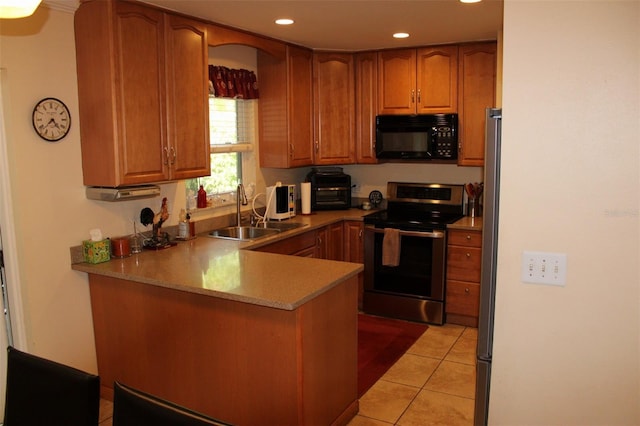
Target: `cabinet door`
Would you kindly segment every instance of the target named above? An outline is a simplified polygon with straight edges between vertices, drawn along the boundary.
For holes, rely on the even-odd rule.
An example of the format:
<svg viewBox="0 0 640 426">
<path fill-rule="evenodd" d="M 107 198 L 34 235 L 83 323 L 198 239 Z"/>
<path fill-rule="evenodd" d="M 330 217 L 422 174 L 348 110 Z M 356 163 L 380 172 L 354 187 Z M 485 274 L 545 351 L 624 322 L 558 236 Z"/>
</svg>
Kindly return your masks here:
<svg viewBox="0 0 640 426">
<path fill-rule="evenodd" d="M 206 26 L 201 23 L 180 17 L 168 15 L 165 34 L 167 66 L 167 91 L 168 143 L 164 147 L 166 160 L 171 167 L 171 179 L 187 179 L 210 174 L 209 132 L 208 105 L 208 76 L 207 43 Z"/>
<path fill-rule="evenodd" d="M 343 232 L 343 223 L 339 222 L 328 226 L 328 248 L 327 255 L 326 259 L 342 261 L 344 258 L 343 249 L 344 251 Z"/>
<path fill-rule="evenodd" d="M 142 183 L 166 180 L 169 176 L 169 169 L 164 150 L 166 146 L 166 118 L 165 111 L 166 103 L 164 39 L 164 16 L 162 12 L 126 2 L 117 2 L 115 22 L 115 59 L 118 120 L 118 133 L 119 148 L 114 155 L 119 155 L 120 175 L 117 185 Z"/>
<path fill-rule="evenodd" d="M 289 72 L 287 96 L 289 100 L 288 116 L 289 134 L 289 144 L 290 167 L 299 167 L 313 164 L 313 153 L 312 149 L 313 139 L 312 112 L 312 51 L 288 45 L 288 56 Z"/>
<path fill-rule="evenodd" d="M 416 102 L 418 114 L 449 113 L 457 113 L 458 61 L 458 46 L 441 46 L 418 49 L 417 54 L 417 97 Z"/>
<path fill-rule="evenodd" d="M 364 264 L 364 222 L 360 221 L 344 221 L 344 261 Z M 360 273 L 358 276 L 358 308 L 362 309 L 363 296 L 364 292 L 364 274 Z"/>
<path fill-rule="evenodd" d="M 342 222 L 330 225 L 320 228 L 316 231 L 317 244 L 316 255 L 317 258 L 332 260 L 343 260 L 343 235 Z"/>
<path fill-rule="evenodd" d="M 403 49 L 401 50 L 392 50 L 379 52 L 378 57 L 378 100 L 379 114 L 414 114 L 416 110 L 416 90 L 415 86 L 416 82 L 416 49 Z"/>
<path fill-rule="evenodd" d="M 458 165 L 465 166 L 480 166 L 484 165 L 485 135 L 485 118 L 486 108 L 495 107 L 496 91 L 496 43 L 480 43 L 460 46 L 459 51 L 459 147 Z"/>
<path fill-rule="evenodd" d="M 360 263 L 364 263 L 364 243 L 363 239 L 364 227 L 364 223 L 360 221 L 344 221 L 344 260 L 348 262 Z"/>
<path fill-rule="evenodd" d="M 314 53 L 313 74 L 314 126 L 314 164 L 350 164 L 355 162 L 354 117 L 354 80 L 353 55 L 346 53 Z"/>
<path fill-rule="evenodd" d="M 377 113 L 377 86 L 378 82 L 377 55 L 374 51 L 373 52 L 359 53 L 355 55 L 355 94 L 356 158 L 356 162 L 362 164 L 377 162 L 375 151 L 375 140 L 376 136 L 375 131 L 375 120 Z"/>
</svg>

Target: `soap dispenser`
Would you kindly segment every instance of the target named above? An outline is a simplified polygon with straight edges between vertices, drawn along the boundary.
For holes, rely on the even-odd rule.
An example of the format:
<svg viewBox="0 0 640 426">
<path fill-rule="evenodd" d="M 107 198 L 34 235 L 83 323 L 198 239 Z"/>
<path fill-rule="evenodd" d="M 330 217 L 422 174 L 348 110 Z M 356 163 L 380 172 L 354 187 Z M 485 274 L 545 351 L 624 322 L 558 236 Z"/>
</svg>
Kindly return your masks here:
<svg viewBox="0 0 640 426">
<path fill-rule="evenodd" d="M 178 235 L 179 239 L 180 238 L 186 239 L 189 235 L 189 232 L 187 220 L 187 215 L 185 209 L 181 209 L 179 216 Z"/>
</svg>

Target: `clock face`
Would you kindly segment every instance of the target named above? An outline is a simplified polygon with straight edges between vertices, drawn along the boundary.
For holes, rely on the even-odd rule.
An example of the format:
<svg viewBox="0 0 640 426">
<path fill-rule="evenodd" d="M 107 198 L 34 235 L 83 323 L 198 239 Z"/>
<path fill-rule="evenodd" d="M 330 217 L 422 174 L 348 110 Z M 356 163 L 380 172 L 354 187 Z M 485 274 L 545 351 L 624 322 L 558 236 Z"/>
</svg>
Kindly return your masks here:
<svg viewBox="0 0 640 426">
<path fill-rule="evenodd" d="M 383 198 L 381 192 L 377 190 L 373 190 L 369 195 L 369 201 L 374 205 L 372 206 L 377 207 L 381 202 Z"/>
<path fill-rule="evenodd" d="M 32 118 L 33 126 L 38 135 L 45 140 L 51 142 L 59 141 L 67 135 L 71 126 L 71 117 L 67 106 L 60 100 L 53 98 L 45 98 L 38 102 L 34 109 Z"/>
</svg>

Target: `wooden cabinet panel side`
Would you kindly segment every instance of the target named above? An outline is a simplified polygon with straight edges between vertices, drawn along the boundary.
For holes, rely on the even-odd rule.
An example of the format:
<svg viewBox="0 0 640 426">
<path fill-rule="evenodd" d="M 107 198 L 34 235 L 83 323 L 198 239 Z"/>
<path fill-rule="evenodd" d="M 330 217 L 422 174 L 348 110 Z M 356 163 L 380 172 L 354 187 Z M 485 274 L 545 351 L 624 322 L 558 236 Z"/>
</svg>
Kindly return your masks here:
<svg viewBox="0 0 640 426">
<path fill-rule="evenodd" d="M 287 98 L 287 60 L 274 57 L 261 51 L 257 51 L 260 98 L 259 103 L 259 147 L 260 167 L 289 168 L 290 161 L 288 133 L 288 126 L 289 120 Z"/>
<path fill-rule="evenodd" d="M 113 40 L 113 5 L 109 2 L 96 1 L 81 4 L 76 12 L 74 20 L 79 110 L 79 124 L 84 185 L 115 185 L 120 179 L 117 160 L 118 152 L 117 142 L 120 138 L 118 127 L 120 118 L 117 114 L 116 88 L 113 82 L 116 67 Z"/>
</svg>

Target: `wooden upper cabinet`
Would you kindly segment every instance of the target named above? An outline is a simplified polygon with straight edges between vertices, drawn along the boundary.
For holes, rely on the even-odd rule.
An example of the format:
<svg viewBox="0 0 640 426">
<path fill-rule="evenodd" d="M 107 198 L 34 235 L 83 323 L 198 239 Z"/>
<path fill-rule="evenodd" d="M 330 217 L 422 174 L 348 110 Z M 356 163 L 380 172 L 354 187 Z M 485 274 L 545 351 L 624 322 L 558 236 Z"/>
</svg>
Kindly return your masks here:
<svg viewBox="0 0 640 426">
<path fill-rule="evenodd" d="M 312 78 L 312 50 L 287 45 L 285 58 L 280 58 L 258 50 L 258 75 L 260 86 L 259 119 L 260 145 L 260 167 L 287 168 L 313 165 Z"/>
<path fill-rule="evenodd" d="M 416 58 L 416 49 L 404 49 L 402 50 L 395 50 L 383 51 L 378 53 L 378 100 L 379 114 L 415 114 Z"/>
<path fill-rule="evenodd" d="M 168 92 L 167 99 L 169 144 L 167 144 L 169 152 L 169 162 L 172 167 L 171 179 L 187 179 L 210 174 L 209 126 L 208 107 L 208 52 L 206 28 L 203 24 L 180 17 L 166 15 L 167 81 Z"/>
<path fill-rule="evenodd" d="M 377 62 L 377 54 L 373 52 L 356 53 L 354 57 L 355 65 L 355 92 L 356 162 L 361 164 L 377 162 L 375 153 L 376 125 L 375 121 L 378 109 L 377 106 L 378 75 Z"/>
<path fill-rule="evenodd" d="M 456 113 L 458 108 L 457 100 L 458 78 L 458 46 L 438 46 L 427 48 L 422 48 L 417 50 L 417 86 L 416 113 L 421 114 L 444 113 Z"/>
<path fill-rule="evenodd" d="M 327 164 L 350 164 L 355 162 L 354 80 L 353 55 L 348 53 L 314 53 L 313 72 L 314 128 L 314 164 L 320 165 Z"/>
<path fill-rule="evenodd" d="M 79 108 L 84 184 L 92 186 L 119 186 L 158 182 L 174 179 L 209 175 L 207 84 L 206 28 L 200 23 L 167 14 L 160 10 L 129 2 L 95 0 L 82 2 L 75 15 L 76 54 L 78 78 Z"/>
<path fill-rule="evenodd" d="M 480 166 L 484 165 L 485 143 L 485 120 L 486 108 L 494 107 L 496 102 L 496 76 L 497 58 L 495 42 L 460 45 L 459 62 L 459 135 L 459 146 L 458 165 L 465 166 Z"/>
<path fill-rule="evenodd" d="M 383 51 L 378 53 L 378 107 L 379 114 L 414 114 L 453 113 L 457 112 L 457 100 L 458 46 L 440 46 L 417 49 L 406 49 Z"/>
</svg>

